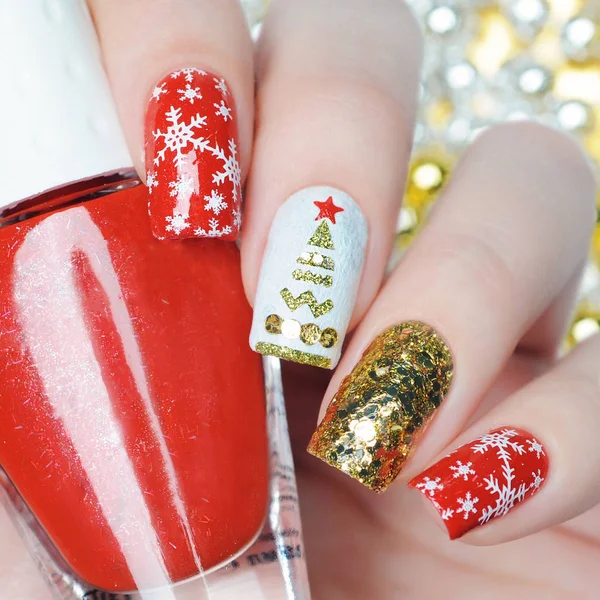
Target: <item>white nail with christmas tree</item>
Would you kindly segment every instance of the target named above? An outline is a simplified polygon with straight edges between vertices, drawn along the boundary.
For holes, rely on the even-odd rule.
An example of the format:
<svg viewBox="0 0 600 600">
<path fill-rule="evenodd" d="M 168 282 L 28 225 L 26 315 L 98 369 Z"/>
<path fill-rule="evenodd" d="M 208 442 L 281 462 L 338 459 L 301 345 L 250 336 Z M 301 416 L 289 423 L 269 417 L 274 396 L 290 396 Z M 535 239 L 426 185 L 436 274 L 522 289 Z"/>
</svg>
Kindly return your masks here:
<svg viewBox="0 0 600 600">
<path fill-rule="evenodd" d="M 279 209 L 272 224 L 263 260 L 255 302 L 250 344 L 255 351 L 297 362 L 333 369 L 339 360 L 343 341 L 352 315 L 364 264 L 368 232 L 365 217 L 356 202 L 346 193 L 331 187 L 321 186 L 303 189 L 291 196 Z"/>
</svg>

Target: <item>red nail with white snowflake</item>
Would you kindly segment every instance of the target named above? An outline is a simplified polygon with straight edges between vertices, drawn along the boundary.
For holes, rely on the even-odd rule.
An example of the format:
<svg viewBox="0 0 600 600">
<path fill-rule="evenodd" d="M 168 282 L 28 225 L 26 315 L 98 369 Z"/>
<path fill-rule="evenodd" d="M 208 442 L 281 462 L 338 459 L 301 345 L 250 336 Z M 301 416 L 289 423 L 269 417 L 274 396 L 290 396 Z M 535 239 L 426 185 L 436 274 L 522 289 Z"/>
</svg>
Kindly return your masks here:
<svg viewBox="0 0 600 600">
<path fill-rule="evenodd" d="M 184 68 L 168 75 L 154 87 L 146 114 L 145 134 L 146 166 L 146 182 L 150 193 L 149 210 L 153 234 L 160 239 L 204 238 L 237 239 L 241 221 L 241 173 L 238 158 L 238 140 L 235 107 L 231 91 L 223 78 L 196 68 Z"/>
<path fill-rule="evenodd" d="M 543 446 L 535 437 L 526 431 L 514 428 L 500 428 L 492 431 L 470 443 L 462 446 L 433 465 L 411 481 L 409 487 L 419 490 L 430 500 L 444 522 L 451 540 L 458 538 L 475 528 L 504 515 L 537 492 L 545 481 L 548 470 L 548 459 Z"/>
</svg>

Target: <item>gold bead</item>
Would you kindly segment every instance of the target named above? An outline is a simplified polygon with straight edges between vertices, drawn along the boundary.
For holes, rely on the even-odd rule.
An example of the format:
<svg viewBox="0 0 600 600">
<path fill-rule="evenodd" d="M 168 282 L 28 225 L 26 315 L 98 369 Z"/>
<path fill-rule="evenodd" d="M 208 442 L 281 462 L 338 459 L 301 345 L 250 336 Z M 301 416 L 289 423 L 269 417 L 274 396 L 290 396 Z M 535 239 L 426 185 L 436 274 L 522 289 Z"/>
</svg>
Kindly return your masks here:
<svg viewBox="0 0 600 600">
<path fill-rule="evenodd" d="M 416 211 L 418 216 L 422 217 L 431 204 L 437 197 L 447 181 L 449 173 L 450 161 L 448 157 L 443 156 L 441 152 L 431 148 L 428 153 L 415 157 L 410 165 L 405 200 L 405 207 Z"/>
<path fill-rule="evenodd" d="M 265 329 L 268 333 L 275 334 L 281 334 L 281 329 L 282 319 L 279 315 L 271 314 L 265 320 Z"/>
<path fill-rule="evenodd" d="M 337 343 L 338 339 L 338 335 L 336 330 L 332 328 L 326 328 L 321 332 L 320 339 L 320 343 L 323 347 L 327 348 L 331 348 Z"/>
<path fill-rule="evenodd" d="M 313 323 L 308 323 L 301 326 L 300 334 L 300 338 L 304 343 L 308 345 L 312 345 L 318 342 L 321 334 L 319 327 Z"/>
<path fill-rule="evenodd" d="M 565 349 L 571 349 L 577 344 L 600 331 L 600 308 L 591 306 L 586 303 L 580 306 L 569 330 L 565 344 Z"/>
</svg>

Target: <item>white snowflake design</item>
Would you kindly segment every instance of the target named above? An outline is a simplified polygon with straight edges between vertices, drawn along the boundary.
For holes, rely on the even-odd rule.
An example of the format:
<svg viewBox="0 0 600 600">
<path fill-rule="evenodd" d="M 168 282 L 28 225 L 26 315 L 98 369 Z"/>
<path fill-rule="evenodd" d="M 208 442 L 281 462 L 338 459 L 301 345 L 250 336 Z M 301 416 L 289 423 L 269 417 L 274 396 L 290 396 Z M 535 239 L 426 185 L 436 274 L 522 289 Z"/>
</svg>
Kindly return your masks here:
<svg viewBox="0 0 600 600">
<path fill-rule="evenodd" d="M 533 481 L 532 485 L 535 490 L 538 490 L 545 479 L 541 477 L 541 471 L 542 470 L 538 469 L 537 472 L 532 472 Z"/>
<path fill-rule="evenodd" d="M 219 221 L 214 218 L 209 220 L 209 225 L 210 229 L 208 231 L 200 227 L 195 230 L 194 232 L 196 236 L 213 237 L 221 237 L 230 234 L 232 230 L 231 226 L 225 226 L 219 229 Z"/>
<path fill-rule="evenodd" d="M 239 190 L 241 183 L 241 169 L 237 157 L 237 148 L 234 140 L 230 139 L 228 143 L 229 150 L 228 154 L 216 144 L 215 147 L 209 147 L 210 152 L 223 162 L 223 170 L 213 175 L 213 183 L 220 185 L 226 180 L 230 180 L 233 185 L 233 191 L 234 201 L 237 203 L 239 199 Z"/>
<path fill-rule="evenodd" d="M 191 177 L 185 177 L 181 176 L 175 181 L 169 182 L 168 186 L 171 188 L 169 194 L 171 197 L 184 198 L 189 198 L 194 190 L 194 183 Z"/>
<path fill-rule="evenodd" d="M 225 122 L 232 118 L 232 109 L 226 105 L 222 99 L 219 104 L 213 103 L 215 108 L 217 109 L 215 114 L 218 116 L 222 116 Z"/>
<path fill-rule="evenodd" d="M 535 452 L 537 456 L 538 460 L 539 459 L 541 455 L 545 455 L 542 445 L 534 438 L 530 439 L 532 440 L 527 440 L 527 442 L 529 446 L 529 452 Z"/>
<path fill-rule="evenodd" d="M 223 78 L 215 78 L 217 77 L 213 78 L 215 83 L 215 88 L 219 90 L 224 97 L 226 97 L 229 93 L 229 91 L 225 81 Z"/>
<path fill-rule="evenodd" d="M 467 482 L 469 475 L 475 475 L 475 471 L 471 468 L 472 466 L 472 462 L 468 462 L 464 464 L 460 461 L 457 460 L 455 465 L 450 466 L 450 470 L 454 471 L 453 477 L 456 478 L 462 477 Z"/>
<path fill-rule="evenodd" d="M 465 493 L 465 498 L 458 498 L 457 501 L 460 506 L 456 511 L 458 513 L 463 513 L 464 519 L 467 520 L 470 513 L 477 514 L 477 510 L 474 505 L 479 502 L 479 498 L 475 497 L 472 497 L 470 492 Z"/>
<path fill-rule="evenodd" d="M 445 521 L 450 519 L 454 515 L 454 511 L 451 509 L 443 509 L 441 513 L 441 518 Z"/>
<path fill-rule="evenodd" d="M 441 479 L 439 478 L 431 479 L 426 476 L 416 487 L 426 493 L 432 498 L 435 496 L 436 490 L 442 490 L 444 486 L 440 483 Z"/>
<path fill-rule="evenodd" d="M 241 226 L 241 221 L 242 223 L 241 215 L 241 211 L 234 208 L 232 211 L 233 224 L 238 230 Z"/>
<path fill-rule="evenodd" d="M 495 448 L 498 456 L 502 462 L 501 468 L 503 481 L 491 475 L 482 479 L 486 484 L 485 490 L 490 491 L 492 495 L 497 496 L 495 504 L 486 506 L 481 512 L 479 523 L 484 524 L 494 518 L 506 515 L 515 505 L 523 500 L 529 492 L 535 492 L 540 487 L 544 480 L 541 476 L 541 470 L 536 474 L 532 473 L 533 479 L 532 483 L 521 483 L 517 488 L 513 487 L 515 477 L 514 468 L 510 466 L 513 457 L 523 455 L 526 451 L 522 444 L 512 439 L 519 434 L 515 431 L 510 429 L 504 429 L 483 436 L 470 448 L 475 452 L 483 454 Z M 532 447 L 535 440 L 526 440 Z"/>
<path fill-rule="evenodd" d="M 167 226 L 165 227 L 166 231 L 172 231 L 175 235 L 179 235 L 185 229 L 189 228 L 189 223 L 186 217 L 185 217 L 180 213 L 174 211 L 173 216 L 166 216 Z"/>
<path fill-rule="evenodd" d="M 223 195 L 218 193 L 216 190 L 212 190 L 210 196 L 204 196 L 205 204 L 204 210 L 209 211 L 213 211 L 216 216 L 223 210 L 227 208 L 228 204 L 224 200 Z"/>
<path fill-rule="evenodd" d="M 166 83 L 163 83 L 159 86 L 157 86 L 153 89 L 152 96 L 153 99 L 158 100 L 162 94 L 166 94 L 167 92 L 165 88 Z"/>
<path fill-rule="evenodd" d="M 153 188 L 159 186 L 156 173 L 152 172 L 148 172 L 146 176 L 146 184 L 149 191 L 149 194 L 152 194 Z"/>
<path fill-rule="evenodd" d="M 186 68 L 176 71 L 171 74 L 171 78 L 175 79 L 183 75 L 185 80 L 190 84 L 193 80 L 196 74 L 203 76 L 207 76 L 207 72 L 201 69 L 193 68 Z"/>
<path fill-rule="evenodd" d="M 185 158 L 184 150 L 191 146 L 196 149 L 203 151 L 209 147 L 207 140 L 203 137 L 197 135 L 196 130 L 202 128 L 206 123 L 206 118 L 197 114 L 190 119 L 189 123 L 181 122 L 181 109 L 177 108 L 171 107 L 164 117 L 170 124 L 164 132 L 159 129 L 153 132 L 154 139 L 158 141 L 162 139 L 164 145 L 158 152 L 154 160 L 154 165 L 158 165 L 165 159 L 166 151 L 174 152 L 174 162 L 177 167 Z"/>
<path fill-rule="evenodd" d="M 185 86 L 185 89 L 177 89 L 177 91 L 180 95 L 180 100 L 183 101 L 188 100 L 190 104 L 194 104 L 194 101 L 197 100 L 202 99 L 202 95 L 199 87 L 192 88 L 192 87 L 188 82 Z"/>
</svg>

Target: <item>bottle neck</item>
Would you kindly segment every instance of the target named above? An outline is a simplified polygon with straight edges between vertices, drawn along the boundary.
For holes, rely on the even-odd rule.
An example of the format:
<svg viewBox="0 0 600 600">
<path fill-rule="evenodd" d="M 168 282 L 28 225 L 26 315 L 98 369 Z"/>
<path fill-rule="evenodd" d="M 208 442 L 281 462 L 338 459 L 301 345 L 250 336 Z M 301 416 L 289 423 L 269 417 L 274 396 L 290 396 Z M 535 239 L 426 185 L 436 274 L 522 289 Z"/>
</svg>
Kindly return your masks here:
<svg viewBox="0 0 600 600">
<path fill-rule="evenodd" d="M 0 210 L 0 228 L 8 226 L 45 213 L 56 211 L 141 184 L 136 172 L 132 169 L 126 171 L 99 176 L 65 185 L 15 203 Z"/>
</svg>

